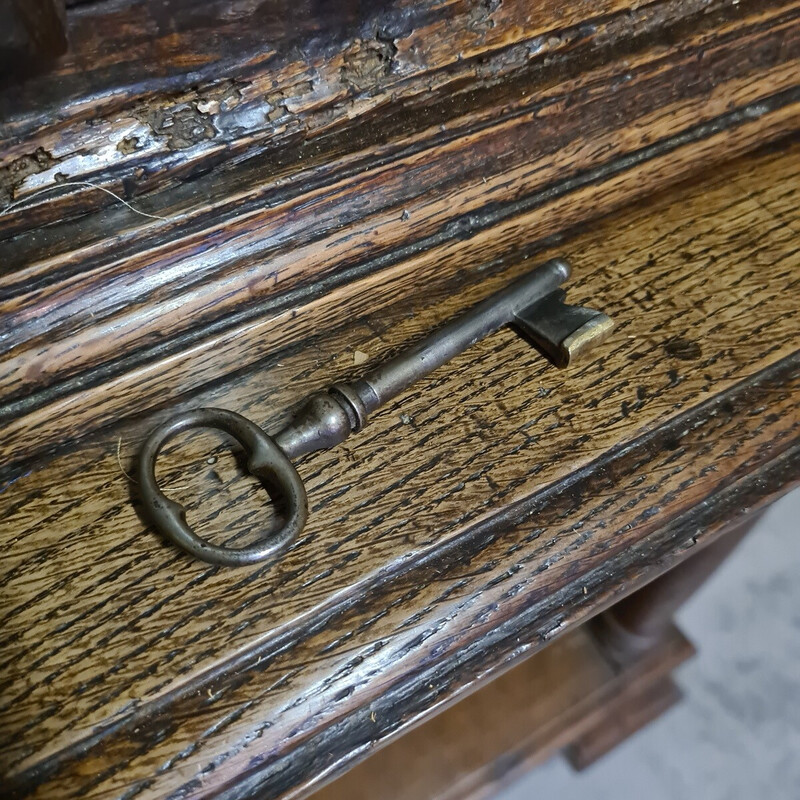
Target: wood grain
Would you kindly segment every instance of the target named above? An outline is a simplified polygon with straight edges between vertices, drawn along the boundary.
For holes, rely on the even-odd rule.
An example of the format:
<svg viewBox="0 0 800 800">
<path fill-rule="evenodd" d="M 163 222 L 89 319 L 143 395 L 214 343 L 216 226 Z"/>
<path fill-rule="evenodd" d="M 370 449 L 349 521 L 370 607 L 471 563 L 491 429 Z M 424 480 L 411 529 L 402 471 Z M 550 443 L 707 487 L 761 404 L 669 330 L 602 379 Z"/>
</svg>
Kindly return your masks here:
<svg viewBox="0 0 800 800">
<path fill-rule="evenodd" d="M 312 800 L 477 800 L 494 797 L 498 790 L 535 765 L 543 762 L 574 741 L 581 740 L 588 756 L 590 744 L 600 744 L 599 731 L 621 728 L 614 717 L 621 708 L 630 713 L 632 698 L 654 693 L 673 669 L 694 653 L 693 647 L 674 627 L 647 657 L 621 671 L 612 670 L 583 625 L 423 725 L 408 732 L 329 785 L 312 795 Z"/>
<path fill-rule="evenodd" d="M 317 27 L 301 30 L 317 47 L 291 63 L 263 52 L 253 65 L 253 97 L 224 81 L 189 100 L 182 94 L 197 65 L 181 64 L 176 31 L 162 63 L 172 122 L 142 151 L 120 153 L 126 117 L 111 84 L 130 99 L 133 85 L 140 85 L 148 115 L 164 112 L 165 96 L 143 77 L 152 66 L 146 58 L 123 63 L 123 49 L 109 46 L 85 80 L 109 102 L 88 92 L 69 102 L 58 122 L 43 124 L 53 107 L 44 92 L 39 111 L 19 109 L 7 141 L 9 197 L 22 198 L 62 178 L 91 180 L 132 196 L 122 176 L 146 166 L 150 195 L 140 208 L 168 219 L 145 219 L 85 186 L 73 200 L 50 195 L 0 217 L 17 234 L 2 243 L 4 267 L 0 280 L 0 416 L 5 430 L 0 450 L 5 465 L 21 462 L 126 413 L 144 413 L 241 371 L 313 330 L 326 297 L 332 314 L 347 316 L 337 294 L 397 280 L 425 282 L 451 261 L 477 277 L 486 261 L 521 259 L 563 231 L 630 201 L 796 128 L 798 115 L 798 7 L 796 3 L 653 3 L 638 9 L 610 0 L 587 19 L 585 3 L 566 4 L 563 18 L 518 2 L 482 7 L 493 25 L 464 13 L 463 3 L 406 5 L 379 18 L 397 25 L 392 66 L 384 76 L 367 41 L 339 29 L 324 49 Z M 303 104 L 283 100 L 298 132 L 290 144 L 269 125 L 260 132 L 245 122 L 263 116 L 282 68 L 299 80 L 302 64 L 318 83 Z M 75 19 L 88 30 L 74 57 L 100 46 L 96 31 L 126 31 L 133 43 L 151 34 L 152 19 L 126 17 L 142 4 L 88 5 Z M 180 108 L 221 108 L 198 122 L 202 141 L 185 149 L 169 138 L 184 130 Z M 60 88 L 77 78 L 78 61 L 50 79 Z M 360 84 L 341 63 L 348 53 L 370 85 Z M 111 152 L 138 165 L 94 167 Z M 248 25 L 244 2 L 229 24 Z M 50 139 L 67 136 L 72 157 Z M 205 139 L 206 125 L 229 133 Z M 95 7 L 117 22 L 98 23 Z"/>
<path fill-rule="evenodd" d="M 536 257 L 565 253 L 576 265 L 570 298 L 602 308 L 618 322 L 615 336 L 595 358 L 564 373 L 551 369 L 508 330 L 488 339 L 386 408 L 347 446 L 303 458 L 298 466 L 311 496 L 311 519 L 302 540 L 277 564 L 234 572 L 206 567 L 167 547 L 138 520 L 123 471 L 154 415 L 88 436 L 62 455 L 9 471 L 0 499 L 3 514 L 1 752 L 12 796 L 156 797 L 160 796 L 289 797 L 338 772 L 373 747 L 547 642 L 706 541 L 724 524 L 782 492 L 800 476 L 797 200 L 800 148 L 788 143 L 608 218 Z M 191 404 L 224 404 L 274 428 L 309 390 L 356 373 L 352 354 L 359 349 L 376 361 L 529 267 L 530 260 L 503 257 L 480 269 L 452 258 L 425 271 L 391 270 L 346 284 L 318 302 L 317 326 L 279 354 L 192 398 Z M 260 493 L 208 439 L 180 441 L 166 456 L 162 478 L 196 521 L 218 539 L 255 535 L 269 516 Z M 294 324 L 286 311 L 286 344 Z"/>
<path fill-rule="evenodd" d="M 10 163 L 40 149 L 50 157 L 46 168 L 6 185 L 9 196 L 22 196 L 65 179 L 88 178 L 132 192 L 153 187 L 165 175 L 194 174 L 220 161 L 220 156 L 261 157 L 312 139 L 323 149 L 347 147 L 340 134 L 353 136 L 354 123 L 363 130 L 354 138 L 378 140 L 455 118 L 454 109 L 481 108 L 500 99 L 518 99 L 523 84 L 537 88 L 646 47 L 682 40 L 688 32 L 727 30 L 752 14 L 762 22 L 793 8 L 793 3 L 720 0 L 662 0 L 644 5 L 626 0 L 571 0 L 554 9 L 517 0 L 428 2 L 339 3 L 335 11 L 317 3 L 266 0 L 254 11 L 252 0 L 206 0 L 201 8 L 185 0 L 164 4 L 142 0 L 137 2 L 99 3 L 70 11 L 71 52 L 57 73 L 8 88 L 0 95 L 3 143 Z M 105 201 L 83 188 L 77 207 L 85 210 Z M 40 203 L 37 210 L 51 220 L 58 217 Z"/>
</svg>

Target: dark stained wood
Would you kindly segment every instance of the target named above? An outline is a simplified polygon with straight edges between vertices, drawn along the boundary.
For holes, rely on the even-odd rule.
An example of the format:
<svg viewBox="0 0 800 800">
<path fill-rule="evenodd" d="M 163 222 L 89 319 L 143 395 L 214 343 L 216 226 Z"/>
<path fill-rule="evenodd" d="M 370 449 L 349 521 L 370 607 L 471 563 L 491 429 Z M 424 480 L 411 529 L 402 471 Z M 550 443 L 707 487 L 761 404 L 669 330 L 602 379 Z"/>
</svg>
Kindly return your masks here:
<svg viewBox="0 0 800 800">
<path fill-rule="evenodd" d="M 71 10 L 72 51 L 59 71 L 1 93 L 8 107 L 0 181 L 6 193 L 0 283 L 0 412 L 3 464 L 18 463 L 126 414 L 147 412 L 242 371 L 321 325 L 316 313 L 325 297 L 342 325 L 351 311 L 339 298 L 383 282 L 443 280 L 458 265 L 465 281 L 480 281 L 486 261 L 516 261 L 546 246 L 547 238 L 611 210 L 797 127 L 800 8 L 795 2 L 573 2 L 554 6 L 515 2 L 400 3 L 364 8 L 349 4 L 337 28 L 309 4 L 233 3 L 205 2 L 177 28 L 149 2 L 94 3 Z M 81 185 L 37 195 L 32 205 L 9 206 L 62 182 L 85 180 L 116 191 L 159 219 L 141 217 L 100 191 Z"/>
<path fill-rule="evenodd" d="M 695 652 L 690 643 L 673 627 L 645 658 L 621 671 L 612 669 L 584 626 L 570 633 L 431 720 L 402 735 L 337 780 L 312 795 L 312 800 L 473 800 L 492 797 L 496 791 L 533 766 L 543 762 L 576 739 L 588 743 L 589 735 L 601 730 L 619 730 L 618 712 L 636 697 L 653 696 L 668 678 L 669 672 Z"/>
<path fill-rule="evenodd" d="M 503 786 L 564 748 L 571 766 L 582 771 L 681 699 L 670 673 L 695 651 L 671 620 L 676 611 L 733 550 L 762 515 L 751 514 L 672 569 L 631 594 L 596 617 L 432 719 L 396 738 L 337 780 L 312 795 L 312 800 L 473 800 L 492 797 Z"/>
<path fill-rule="evenodd" d="M 0 85 L 20 81 L 54 67 L 54 60 L 67 50 L 65 10 L 64 0 L 4 0 L 0 5 Z M 0 120 L 5 120 L 11 109 L 6 109 L 4 113 L 0 113 Z M 0 167 L 0 175 L 5 173 Z M 25 177 L 19 176 L 20 181 Z"/>
<path fill-rule="evenodd" d="M 800 477 L 800 343 L 797 239 L 800 144 L 785 136 L 798 128 L 800 3 L 723 0 L 533 4 L 521 0 L 357 3 L 119 0 L 75 5 L 69 12 L 70 51 L 55 70 L 0 89 L 0 517 L 0 765 L 11 797 L 286 797 L 304 794 L 714 539 L 725 526 L 780 494 Z M 356 373 L 359 350 L 375 362 L 551 255 L 567 255 L 576 266 L 569 297 L 607 311 L 618 323 L 614 337 L 594 357 L 562 374 L 549 367 L 509 331 L 500 332 L 407 393 L 343 447 L 299 461 L 311 497 L 311 519 L 302 539 L 278 563 L 234 572 L 202 565 L 169 548 L 140 522 L 131 474 L 135 452 L 149 427 L 177 406 L 222 405 L 247 414 L 273 431 L 306 393 Z M 215 540 L 255 537 L 272 515 L 263 494 L 218 441 L 201 434 L 166 451 L 162 480 Z M 576 742 L 586 760 L 613 741 L 590 726 Z M 653 708 L 668 695 L 657 681 L 638 688 Z M 776 147 L 723 168 L 723 162 L 771 141 Z M 150 217 L 137 214 L 96 188 L 113 190 Z M 652 197 L 687 176 L 695 183 Z"/>
<path fill-rule="evenodd" d="M 758 521 L 762 515 L 757 513 L 747 516 L 714 541 L 677 567 L 621 601 L 595 619 L 590 624 L 592 632 L 604 652 L 612 663 L 623 664 L 638 658 L 661 639 L 672 626 L 674 614 L 720 565 Z"/>
<path fill-rule="evenodd" d="M 186 175 L 218 162 L 220 153 L 254 157 L 314 140 L 325 150 L 373 143 L 448 124 L 482 109 L 489 117 L 498 115 L 497 103 L 523 106 L 537 108 L 542 90 L 616 61 L 614 81 L 620 89 L 646 62 L 669 60 L 664 47 L 678 41 L 685 52 L 714 62 L 713 50 L 727 41 L 740 49 L 739 68 L 745 76 L 761 68 L 757 33 L 774 29 L 773 64 L 791 57 L 791 26 L 797 3 L 720 0 L 662 0 L 644 5 L 628 0 L 569 0 L 556 9 L 516 0 L 500 2 L 346 2 L 330 8 L 321 3 L 268 0 L 255 6 L 250 0 L 211 0 L 162 3 L 140 0 L 97 4 L 70 10 L 71 53 L 58 72 L 7 90 L 0 99 L 0 118 L 6 122 L 4 142 L 20 154 L 40 143 L 60 165 L 38 181 L 55 186 L 56 175 L 124 181 L 127 191 L 150 187 L 163 172 Z M 688 98 L 702 88 L 689 83 L 703 81 L 707 90 L 721 88 L 687 66 L 684 84 L 674 86 L 671 99 Z M 100 198 L 88 192 L 81 205 L 91 208 Z"/>
<path fill-rule="evenodd" d="M 566 254 L 575 264 L 570 297 L 605 309 L 617 322 L 616 332 L 600 353 L 565 373 L 550 368 L 510 331 L 497 333 L 386 408 L 346 446 L 306 457 L 298 463 L 311 497 L 311 518 L 301 541 L 276 564 L 231 572 L 191 561 L 145 529 L 130 502 L 132 454 L 159 414 L 148 414 L 87 435 L 57 456 L 8 467 L 2 494 L 0 752 L 11 796 L 159 797 L 205 793 L 225 797 L 298 795 L 345 769 L 380 743 L 470 691 L 687 556 L 749 510 L 771 501 L 800 478 L 800 383 L 797 224 L 800 148 L 790 144 L 697 176 L 696 180 L 559 240 L 556 247 L 492 259 L 504 236 L 476 235 L 433 264 L 426 252 L 315 295 L 275 315 L 257 355 L 260 363 L 191 395 L 191 405 L 220 404 L 248 414 L 271 430 L 308 391 L 354 373 L 356 349 L 377 360 L 550 254 Z M 162 477 L 196 522 L 219 538 L 257 534 L 267 515 L 262 495 L 206 437 L 180 442 L 166 454 Z M 166 359 L 160 374 L 141 381 L 136 390 L 166 405 L 186 390 Z M 65 408 L 60 431 L 73 431 L 72 412 Z"/>
<path fill-rule="evenodd" d="M 64 0 L 11 0 L 11 4 L 22 22 L 28 35 L 34 55 L 40 58 L 49 59 L 63 54 L 67 49 L 68 44 L 66 36 L 65 23 L 66 10 Z"/>
</svg>

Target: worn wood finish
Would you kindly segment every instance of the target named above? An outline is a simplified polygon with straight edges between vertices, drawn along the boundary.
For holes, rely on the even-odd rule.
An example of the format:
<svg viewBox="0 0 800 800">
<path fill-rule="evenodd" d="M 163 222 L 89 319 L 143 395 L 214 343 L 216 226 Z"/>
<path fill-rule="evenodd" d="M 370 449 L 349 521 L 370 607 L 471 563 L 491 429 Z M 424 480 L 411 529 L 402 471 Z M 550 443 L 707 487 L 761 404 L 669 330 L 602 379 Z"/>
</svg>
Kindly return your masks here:
<svg viewBox="0 0 800 800">
<path fill-rule="evenodd" d="M 68 187 L 68 197 L 41 194 L 35 203 L 0 216 L 10 238 L 0 244 L 4 266 L 0 281 L 0 410 L 2 463 L 18 462 L 126 413 L 146 411 L 197 391 L 308 335 L 326 302 L 343 323 L 350 311 L 337 298 L 378 283 L 433 281 L 452 262 L 476 279 L 486 261 L 520 259 L 522 245 L 540 249 L 548 237 L 720 161 L 797 127 L 799 4 L 741 2 L 567 3 L 559 13 L 508 0 L 499 4 L 438 3 L 386 6 L 359 24 L 360 35 L 314 22 L 298 28 L 301 45 L 285 31 L 274 35 L 277 51 L 238 56 L 214 66 L 217 83 L 199 88 L 204 64 L 184 63 L 183 56 L 213 14 L 216 3 L 205 3 L 184 34 L 141 14 L 142 3 L 94 4 L 74 9 L 72 59 L 56 74 L 26 85 L 6 129 L 3 179 L 9 202 L 66 179 L 94 181 L 133 197 L 140 187 L 152 193 L 135 201 L 143 210 L 168 219 L 143 218 L 87 187 Z M 136 43 L 151 36 L 166 55 L 156 63 L 145 50 L 133 61 L 123 46 L 104 45 L 94 71 L 78 74 L 114 30 Z M 240 2 L 219 32 L 225 42 L 229 25 L 262 35 Z M 55 124 L 48 124 L 56 95 L 73 85 Z M 387 66 L 380 53 L 395 48 Z"/>
<path fill-rule="evenodd" d="M 231 572 L 190 561 L 145 530 L 129 500 L 131 455 L 156 415 L 90 436 L 63 455 L 10 471 L 3 488 L 1 755 L 13 795 L 144 797 L 198 793 L 227 797 L 292 795 L 341 770 L 384 738 L 398 733 L 673 563 L 743 512 L 776 496 L 800 477 L 797 230 L 800 148 L 790 145 L 735 164 L 608 219 L 535 258 L 565 253 L 576 265 L 571 297 L 604 309 L 618 322 L 615 335 L 597 356 L 565 373 L 550 368 L 510 331 L 499 332 L 403 396 L 343 447 L 302 458 L 299 467 L 309 489 L 312 515 L 302 540 L 277 564 Z M 483 270 L 454 258 L 423 270 L 395 266 L 308 301 L 302 320 L 286 311 L 273 330 L 276 356 L 193 398 L 191 403 L 224 405 L 252 416 L 271 430 L 309 390 L 354 374 L 354 350 L 380 358 L 531 266 L 532 260 L 499 259 Z M 192 519 L 219 538 L 256 534 L 267 515 L 261 492 L 201 436 L 168 452 L 162 475 L 174 496 L 188 503 Z M 159 390 L 168 393 L 171 377 L 167 369 Z"/>
<path fill-rule="evenodd" d="M 622 665 L 639 657 L 661 639 L 672 626 L 675 613 L 721 564 L 758 521 L 763 514 L 754 512 L 726 531 L 724 536 L 713 542 L 682 564 L 616 604 L 610 609 L 591 621 L 591 630 L 610 663 Z M 670 691 L 665 683 L 665 691 Z M 590 764 L 593 759 L 584 762 Z"/>
<path fill-rule="evenodd" d="M 209 168 L 223 156 L 254 156 L 316 140 L 323 151 L 394 138 L 459 118 L 465 111 L 500 114 L 499 100 L 510 110 L 529 89 L 535 93 L 606 63 L 618 61 L 617 82 L 631 79 L 624 71 L 637 65 L 621 61 L 644 50 L 653 51 L 643 60 L 664 62 L 666 46 L 678 42 L 685 51 L 737 41 L 743 75 L 759 70 L 758 55 L 748 51 L 770 27 L 777 32 L 794 18 L 797 3 L 720 0 L 660 0 L 645 5 L 627 0 L 569 0 L 556 9 L 515 0 L 427 2 L 340 3 L 335 10 L 316 3 L 267 0 L 255 7 L 251 0 L 207 0 L 201 5 L 183 0 L 164 5 L 148 0 L 93 4 L 70 11 L 71 52 L 57 73 L 6 90 L 0 99 L 8 157 L 27 157 L 40 147 L 49 160 L 32 179 L 10 188 L 24 196 L 37 186 L 54 186 L 60 180 L 93 177 L 101 181 L 124 181 L 127 191 L 150 187 L 165 174 L 187 174 Z M 98 202 L 97 194 L 87 194 L 78 204 L 88 209 Z M 679 96 L 698 90 L 675 84 Z M 341 142 L 343 132 L 356 142 Z M 776 64 L 790 54 L 776 55 Z"/>
<path fill-rule="evenodd" d="M 544 761 L 577 740 L 588 742 L 588 736 L 605 725 L 608 730 L 618 709 L 635 694 L 654 693 L 673 669 L 694 653 L 692 645 L 673 627 L 645 658 L 623 670 L 613 670 L 583 625 L 439 715 L 397 739 L 340 778 L 312 795 L 312 800 L 474 800 L 493 797 L 496 791 L 530 768 Z"/>
</svg>

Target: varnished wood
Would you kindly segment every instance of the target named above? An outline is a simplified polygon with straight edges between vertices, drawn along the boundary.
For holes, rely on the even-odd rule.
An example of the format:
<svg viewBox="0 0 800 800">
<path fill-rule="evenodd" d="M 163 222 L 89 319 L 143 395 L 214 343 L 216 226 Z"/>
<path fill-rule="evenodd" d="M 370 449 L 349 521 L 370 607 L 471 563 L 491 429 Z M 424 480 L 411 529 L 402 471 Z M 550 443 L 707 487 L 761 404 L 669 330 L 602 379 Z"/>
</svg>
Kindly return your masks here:
<svg viewBox="0 0 800 800">
<path fill-rule="evenodd" d="M 146 530 L 135 514 L 127 477 L 135 447 L 159 415 L 150 415 L 88 436 L 62 454 L 8 471 L 2 494 L 2 760 L 12 794 L 48 797 L 55 791 L 92 796 L 156 797 L 177 792 L 275 797 L 300 793 L 342 770 L 378 743 L 449 703 L 691 552 L 743 512 L 784 492 L 800 476 L 797 269 L 798 148 L 791 144 L 720 169 L 597 224 L 534 257 L 565 253 L 576 265 L 571 297 L 604 309 L 618 322 L 615 335 L 596 357 L 564 374 L 548 367 L 509 331 L 498 333 L 384 410 L 347 447 L 308 456 L 298 464 L 311 495 L 311 518 L 303 540 L 277 564 L 232 573 L 190 561 Z M 271 430 L 308 391 L 354 373 L 355 350 L 380 358 L 531 265 L 521 257 L 491 260 L 492 238 L 482 246 L 429 266 L 415 257 L 306 302 L 302 316 L 288 309 L 275 317 L 257 366 L 192 397 L 192 404 L 220 404 L 249 414 Z M 221 537 L 256 533 L 266 515 L 261 494 L 201 438 L 167 454 L 164 480 L 197 521 Z M 139 387 L 166 402 L 176 375 L 167 369 Z"/>
<path fill-rule="evenodd" d="M 515 261 L 547 245 L 547 238 L 755 146 L 797 127 L 798 11 L 797 2 L 577 2 L 541 7 L 525 2 L 388 4 L 365 11 L 348 7 L 343 28 L 319 21 L 302 2 L 253 18 L 251 2 L 204 4 L 185 29 L 157 15 L 157 3 L 93 4 L 72 9 L 72 52 L 58 72 L 1 93 L 7 109 L 0 183 L 6 190 L 0 285 L 0 419 L 4 427 L 0 455 L 5 465 L 23 461 L 125 414 L 150 411 L 233 375 L 324 327 L 344 324 L 352 310 L 341 301 L 378 284 L 440 282 L 458 266 L 465 282 L 480 280 L 486 261 Z M 65 181 L 87 180 L 131 198 L 141 210 L 166 219 L 143 218 L 86 185 L 36 195 Z M 218 58 L 232 40 L 240 45 Z"/>
<path fill-rule="evenodd" d="M 678 566 L 613 606 L 590 623 L 592 632 L 611 663 L 624 664 L 639 657 L 658 642 L 672 626 L 674 614 L 724 561 L 761 517 L 762 513 L 754 513 L 737 522 L 720 537 Z M 583 763 L 590 763 L 595 759 L 585 760 L 577 759 Z"/>
<path fill-rule="evenodd" d="M 404 734 L 313 796 L 312 800 L 369 800 L 474 800 L 491 797 L 501 787 L 563 748 L 573 768 L 583 770 L 680 700 L 680 692 L 671 677 L 672 670 L 695 652 L 692 646 L 675 627 L 671 616 L 727 557 L 762 515 L 751 514 L 674 568 L 612 606 L 608 610 L 418 728 Z"/>
<path fill-rule="evenodd" d="M 694 653 L 691 644 L 673 628 L 645 658 L 621 671 L 613 670 L 584 627 L 567 635 L 425 724 L 405 733 L 345 775 L 312 795 L 312 800 L 470 800 L 492 797 L 496 791 L 526 770 L 548 759 L 564 746 L 579 740 L 588 744 L 589 736 L 600 730 L 619 730 L 621 719 L 611 729 L 608 722 L 634 697 L 657 693 L 670 671 Z"/>
</svg>

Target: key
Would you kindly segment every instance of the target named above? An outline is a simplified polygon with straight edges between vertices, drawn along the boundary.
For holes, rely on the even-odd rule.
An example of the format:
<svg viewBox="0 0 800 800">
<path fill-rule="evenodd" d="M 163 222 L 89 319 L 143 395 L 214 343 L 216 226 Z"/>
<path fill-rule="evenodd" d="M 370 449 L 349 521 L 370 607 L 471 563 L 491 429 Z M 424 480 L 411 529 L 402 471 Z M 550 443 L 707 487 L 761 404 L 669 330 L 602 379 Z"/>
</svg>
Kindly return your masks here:
<svg viewBox="0 0 800 800">
<path fill-rule="evenodd" d="M 374 410 L 401 394 L 404 390 L 486 336 L 509 324 L 560 369 L 606 337 L 614 325 L 605 314 L 585 307 L 566 305 L 561 285 L 570 275 L 570 266 L 564 259 L 552 259 L 426 336 L 416 344 L 351 383 L 338 383 L 309 397 L 291 422 L 274 436 L 269 436 L 256 424 L 235 412 L 216 408 L 200 408 L 176 415 L 153 431 L 143 445 L 138 464 L 138 477 L 145 516 L 157 530 L 196 558 L 222 566 L 244 566 L 279 556 L 294 542 L 308 519 L 306 488 L 291 460 L 308 453 L 336 446 L 353 433 L 361 430 Z M 261 481 L 285 510 L 283 524 L 254 545 L 238 548 L 212 544 L 195 533 L 187 523 L 184 507 L 164 496 L 155 479 L 155 461 L 165 443 L 182 431 L 194 428 L 211 428 L 224 431 L 238 441 L 247 454 L 247 471 Z"/>
</svg>

